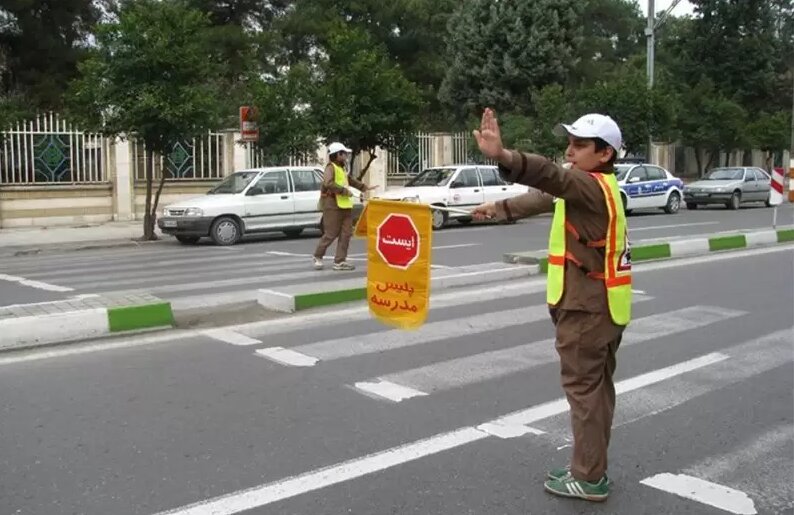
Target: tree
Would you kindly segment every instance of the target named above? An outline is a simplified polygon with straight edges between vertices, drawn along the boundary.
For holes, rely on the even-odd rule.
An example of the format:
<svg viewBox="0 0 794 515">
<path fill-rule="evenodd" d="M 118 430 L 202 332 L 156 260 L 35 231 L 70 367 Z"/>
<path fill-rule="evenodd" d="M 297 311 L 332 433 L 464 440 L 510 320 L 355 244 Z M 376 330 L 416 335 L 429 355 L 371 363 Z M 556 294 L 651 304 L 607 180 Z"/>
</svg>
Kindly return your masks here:
<svg viewBox="0 0 794 515">
<path fill-rule="evenodd" d="M 260 138 L 256 145 L 267 157 L 272 164 L 282 164 L 288 161 L 290 157 L 300 157 L 313 154 L 317 151 L 319 131 L 317 122 L 311 113 L 311 103 L 315 91 L 311 68 L 305 63 L 298 63 L 277 79 L 261 80 L 254 84 L 252 93 L 253 103 L 257 108 L 259 119 L 264 121 L 260 126 Z"/>
<path fill-rule="evenodd" d="M 717 92 L 714 84 L 704 78 L 696 86 L 685 88 L 681 104 L 688 107 L 680 111 L 679 122 L 682 138 L 694 148 L 698 169 L 698 175 L 702 176 L 704 171 L 709 169 L 721 150 L 728 151 L 743 147 L 746 140 L 745 133 L 746 113 L 740 105 Z M 708 160 L 704 163 L 703 151 L 708 152 Z"/>
<path fill-rule="evenodd" d="M 356 28 L 365 31 L 375 44 L 381 45 L 391 62 L 399 66 L 406 78 L 418 86 L 425 102 L 424 125 L 438 125 L 443 115 L 441 107 L 437 101 L 437 92 L 446 71 L 444 47 L 444 37 L 447 21 L 458 0 L 393 0 L 386 2 L 379 0 L 359 0 L 344 2 L 336 0 L 300 0 L 276 25 L 283 37 L 285 64 L 293 64 L 309 58 L 316 52 L 324 48 L 340 22 L 351 28 Z"/>
<path fill-rule="evenodd" d="M 89 36 L 101 13 L 92 0 L 5 0 L 0 12 L 0 83 L 2 96 L 23 95 L 36 109 L 57 109 L 61 107 L 68 82 L 76 76 L 78 63 L 85 53 Z"/>
<path fill-rule="evenodd" d="M 607 80 L 597 82 L 589 87 L 585 87 L 577 93 L 577 103 L 580 113 L 597 112 L 611 116 L 621 127 L 625 148 L 628 153 L 634 153 L 646 146 L 651 136 L 667 139 L 672 135 L 674 126 L 675 98 L 662 84 L 649 91 L 644 75 L 638 71 L 624 68 L 617 72 Z"/>
<path fill-rule="evenodd" d="M 645 21 L 636 1 L 630 0 L 585 0 L 583 4 L 582 23 L 584 44 L 579 45 L 578 61 L 573 78 L 576 84 L 587 84 L 602 77 L 605 72 L 609 72 L 615 67 L 626 63 L 632 57 L 644 53 L 645 37 L 643 33 Z"/>
<path fill-rule="evenodd" d="M 490 106 L 499 111 L 530 113 L 531 92 L 550 84 L 564 82 L 574 64 L 581 33 L 580 15 L 582 3 L 577 0 L 538 0 L 531 2 L 511 2 L 487 0 L 462 1 L 449 22 L 447 35 L 448 67 L 439 95 L 442 102 L 459 115 L 466 115 Z"/>
<path fill-rule="evenodd" d="M 217 128 L 221 114 L 218 99 L 225 94 L 218 79 L 224 72 L 223 62 L 211 44 L 208 18 L 198 11 L 185 8 L 179 0 L 137 0 L 122 5 L 118 20 L 99 25 L 96 36 L 97 49 L 80 67 L 81 77 L 73 83 L 70 97 L 74 115 L 89 127 L 110 136 L 132 135 L 141 140 L 152 155 L 166 155 L 179 140 L 201 136 L 211 129 Z M 144 239 L 155 239 L 154 227 L 157 207 L 166 177 L 164 170 L 155 197 L 152 202 L 152 167 L 148 165 L 146 181 L 146 211 L 144 219 Z"/>
<path fill-rule="evenodd" d="M 789 105 L 790 95 L 780 95 L 785 91 L 790 91 L 790 81 L 786 83 L 783 75 L 786 70 L 783 35 L 777 15 L 782 12 L 791 13 L 790 0 L 746 0 L 738 1 L 716 0 L 692 0 L 696 16 L 681 40 L 684 68 L 678 75 L 681 80 L 691 85 L 696 84 L 702 76 L 708 78 L 722 95 L 735 100 L 748 111 L 762 110 Z M 784 9 L 782 4 L 788 4 L 788 10 Z"/>
<path fill-rule="evenodd" d="M 400 68 L 390 63 L 382 45 L 376 45 L 365 31 L 340 24 L 329 40 L 326 50 L 327 54 L 318 64 L 319 76 L 316 81 L 318 85 L 311 102 L 311 108 L 322 137 L 327 141 L 338 140 L 345 142 L 353 151 L 350 165 L 352 170 L 356 159 L 363 150 L 369 152 L 369 160 L 361 169 L 359 180 L 364 177 L 376 155 L 375 148 L 395 149 L 398 139 L 415 130 L 419 113 L 423 106 L 418 88 L 405 78 Z"/>
<path fill-rule="evenodd" d="M 761 150 L 765 152 L 765 162 L 767 171 L 771 172 L 774 153 L 785 149 L 790 143 L 791 127 L 790 114 L 782 112 L 774 113 L 760 113 L 756 119 L 748 125 L 747 129 L 748 137 L 753 147 Z"/>
</svg>

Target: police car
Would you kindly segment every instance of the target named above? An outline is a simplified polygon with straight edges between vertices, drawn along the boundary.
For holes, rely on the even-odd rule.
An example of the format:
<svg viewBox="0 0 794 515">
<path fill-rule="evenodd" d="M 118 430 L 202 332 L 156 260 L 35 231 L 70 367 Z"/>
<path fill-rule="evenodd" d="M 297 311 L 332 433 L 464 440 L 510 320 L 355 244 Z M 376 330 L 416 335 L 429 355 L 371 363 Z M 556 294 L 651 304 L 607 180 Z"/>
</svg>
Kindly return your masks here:
<svg viewBox="0 0 794 515">
<path fill-rule="evenodd" d="M 683 198 L 683 182 L 665 169 L 655 165 L 639 163 L 615 164 L 616 178 L 621 191 L 624 207 L 627 213 L 635 209 L 658 208 L 663 209 L 666 213 L 673 214 L 678 212 Z"/>
</svg>

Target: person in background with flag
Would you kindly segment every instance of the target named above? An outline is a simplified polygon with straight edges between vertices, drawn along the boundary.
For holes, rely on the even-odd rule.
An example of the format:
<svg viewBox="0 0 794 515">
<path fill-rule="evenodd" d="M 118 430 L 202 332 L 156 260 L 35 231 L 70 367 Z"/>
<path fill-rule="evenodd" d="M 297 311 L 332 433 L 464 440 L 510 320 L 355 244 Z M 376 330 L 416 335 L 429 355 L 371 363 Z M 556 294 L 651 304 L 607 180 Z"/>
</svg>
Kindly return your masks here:
<svg viewBox="0 0 794 515">
<path fill-rule="evenodd" d="M 607 456 L 615 404 L 614 374 L 616 366 L 616 355 L 624 330 L 631 318 L 631 262 L 625 215 L 613 166 L 622 145 L 621 130 L 610 117 L 599 114 L 587 114 L 571 125 L 559 125 L 554 131 L 561 136 L 567 136 L 566 167 L 559 166 L 543 157 L 504 149 L 497 120 L 491 109 L 486 109 L 482 117 L 481 128 L 473 132 L 481 151 L 487 157 L 498 161 L 500 173 L 505 180 L 536 188 L 527 193 L 495 203 L 486 203 L 474 209 L 474 219 L 496 218 L 509 221 L 546 212 L 554 212 L 550 234 L 547 279 L 547 300 L 556 330 L 556 347 L 561 363 L 561 383 L 568 401 L 574 440 L 571 465 L 548 471 L 544 487 L 551 494 L 603 502 L 609 495 L 610 482 L 607 476 Z"/>
<path fill-rule="evenodd" d="M 323 234 L 317 246 L 313 256 L 313 264 L 315 269 L 319 270 L 324 267 L 323 258 L 328 248 L 333 241 L 338 238 L 335 255 L 333 269 L 339 271 L 355 270 L 355 266 L 347 262 L 347 254 L 353 231 L 352 220 L 353 205 L 352 192 L 347 188 L 351 185 L 363 192 L 375 189 L 348 175 L 344 168 L 351 150 L 339 142 L 334 142 L 329 147 L 329 161 L 324 170 L 320 201 L 322 213 Z"/>
</svg>

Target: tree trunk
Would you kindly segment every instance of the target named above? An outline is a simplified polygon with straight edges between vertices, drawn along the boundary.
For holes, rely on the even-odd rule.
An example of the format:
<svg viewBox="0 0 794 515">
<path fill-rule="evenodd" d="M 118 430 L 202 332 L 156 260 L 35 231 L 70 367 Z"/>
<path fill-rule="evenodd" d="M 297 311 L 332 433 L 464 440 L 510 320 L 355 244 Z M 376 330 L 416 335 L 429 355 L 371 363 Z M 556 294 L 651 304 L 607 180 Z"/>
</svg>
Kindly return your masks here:
<svg viewBox="0 0 794 515">
<path fill-rule="evenodd" d="M 146 190 L 145 205 L 143 235 L 142 239 L 146 241 L 157 239 L 154 233 L 154 222 L 151 215 L 152 190 L 153 182 L 153 175 L 154 155 L 153 153 L 149 153 L 148 163 L 146 163 Z"/>
<path fill-rule="evenodd" d="M 377 157 L 377 155 L 373 152 L 369 154 L 369 159 L 365 166 L 362 169 L 357 178 L 360 181 L 364 180 L 363 179 L 366 175 L 372 163 Z"/>
<path fill-rule="evenodd" d="M 725 153 L 725 161 L 724 166 L 727 167 L 729 166 L 730 160 L 730 153 L 731 152 L 727 151 Z"/>
<path fill-rule="evenodd" d="M 697 166 L 698 178 L 702 178 L 703 176 L 703 171 L 702 160 L 701 149 L 697 147 L 695 147 L 695 157 Z"/>
<path fill-rule="evenodd" d="M 151 212 L 152 230 L 154 235 L 154 227 L 156 223 L 157 217 L 157 212 L 159 204 L 160 197 L 166 180 L 165 170 L 162 170 L 161 176 L 154 200 L 152 204 Z M 157 239 L 156 234 L 153 239 Z"/>
</svg>

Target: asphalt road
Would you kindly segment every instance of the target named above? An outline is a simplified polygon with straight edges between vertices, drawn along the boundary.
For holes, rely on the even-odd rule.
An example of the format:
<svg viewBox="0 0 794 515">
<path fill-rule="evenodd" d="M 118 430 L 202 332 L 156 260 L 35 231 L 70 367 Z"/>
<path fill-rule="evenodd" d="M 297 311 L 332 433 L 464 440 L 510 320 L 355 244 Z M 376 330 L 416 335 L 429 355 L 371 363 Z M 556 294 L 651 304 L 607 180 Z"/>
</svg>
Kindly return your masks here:
<svg viewBox="0 0 794 515">
<path fill-rule="evenodd" d="M 181 299 L 250 292 L 258 288 L 313 281 L 333 280 L 342 276 L 363 277 L 365 273 L 365 241 L 355 238 L 351 245 L 351 260 L 360 267 L 356 272 L 342 274 L 328 270 L 317 273 L 311 269 L 309 257 L 314 249 L 319 235 L 308 232 L 300 238 L 288 239 L 281 235 L 257 237 L 233 247 L 218 247 L 208 243 L 185 247 L 170 239 L 158 244 L 135 248 L 87 250 L 5 258 L 0 263 L 0 306 L 54 300 L 79 295 L 110 292 L 148 292 L 172 301 Z M 453 267 L 501 261 L 504 252 L 545 249 L 548 237 L 549 217 L 539 217 L 510 225 L 451 226 L 433 234 L 433 264 L 440 267 Z M 630 236 L 633 241 L 662 238 L 668 239 L 771 226 L 771 209 L 747 207 L 734 212 L 721 208 L 700 209 L 692 212 L 684 210 L 673 216 L 657 210 L 633 213 L 629 218 Z M 779 225 L 794 224 L 794 206 L 786 204 L 779 208 L 778 221 Z M 327 257 L 330 267 L 333 245 Z"/>
<path fill-rule="evenodd" d="M 718 502 L 741 508 L 751 502 L 755 513 L 780 514 L 794 510 L 792 482 L 793 424 L 792 307 L 794 303 L 794 246 L 636 265 L 634 319 L 618 354 L 619 397 L 608 471 L 614 482 L 612 497 L 603 505 L 553 498 L 541 490 L 546 469 L 566 463 L 570 452 L 569 428 L 559 378 L 541 279 L 439 293 L 433 297 L 429 322 L 414 332 L 393 331 L 370 319 L 363 304 L 205 333 L 191 331 L 116 340 L 111 350 L 96 344 L 0 356 L 0 513 L 115 515 L 168 513 L 201 515 L 234 513 L 287 515 L 390 514 L 711 514 L 730 513 L 708 504 Z M 697 497 L 710 488 L 719 489 L 709 502 L 671 494 L 678 482 Z"/>
</svg>

